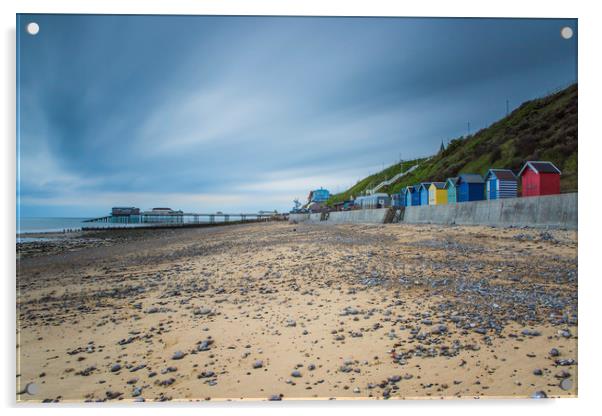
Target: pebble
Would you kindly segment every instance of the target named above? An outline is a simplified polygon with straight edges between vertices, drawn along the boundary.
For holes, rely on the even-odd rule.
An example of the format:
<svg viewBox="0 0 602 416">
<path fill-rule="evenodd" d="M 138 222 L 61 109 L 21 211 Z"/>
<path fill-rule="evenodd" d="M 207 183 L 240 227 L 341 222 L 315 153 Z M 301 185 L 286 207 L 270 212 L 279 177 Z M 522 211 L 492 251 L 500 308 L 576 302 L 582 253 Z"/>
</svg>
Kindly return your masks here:
<svg viewBox="0 0 602 416">
<path fill-rule="evenodd" d="M 295 370 L 291 372 L 291 376 L 297 378 L 302 377 L 302 375 L 300 371 L 296 370 Z"/>
<path fill-rule="evenodd" d="M 258 360 L 253 363 L 253 367 L 254 369 L 258 369 L 263 367 L 263 362 L 262 360 Z"/>
<path fill-rule="evenodd" d="M 213 344 L 213 340 L 211 339 L 207 339 L 202 341 L 198 344 L 197 350 L 200 351 L 206 351 L 210 350 L 210 346 Z"/>
<path fill-rule="evenodd" d="M 120 364 L 116 363 L 118 364 L 114 364 L 111 368 L 110 371 L 113 372 L 118 372 L 122 368 Z"/>
<path fill-rule="evenodd" d="M 396 383 L 400 381 L 401 380 L 401 376 L 399 375 L 393 375 L 388 378 L 388 381 L 392 383 Z"/>
<path fill-rule="evenodd" d="M 556 364 L 562 366 L 570 366 L 575 364 L 575 360 L 571 359 L 559 359 L 555 360 Z"/>
<path fill-rule="evenodd" d="M 564 378 L 560 383 L 559 385 L 562 390 L 566 391 L 571 389 L 573 385 L 572 381 L 568 378 Z"/>
<path fill-rule="evenodd" d="M 442 334 L 447 332 L 448 331 L 448 327 L 445 325 L 439 325 L 430 332 L 433 334 Z"/>
<path fill-rule="evenodd" d="M 172 377 L 161 381 L 157 383 L 156 381 L 156 383 L 162 386 L 168 386 L 172 384 L 176 381 L 175 378 Z"/>
<path fill-rule="evenodd" d="M 212 313 L 212 309 L 208 308 L 198 308 L 192 313 L 195 315 L 208 315 Z"/>
<path fill-rule="evenodd" d="M 555 377 L 561 379 L 562 379 L 570 377 L 571 374 L 568 372 L 564 370 L 562 370 L 556 374 Z"/>
<path fill-rule="evenodd" d="M 184 353 L 181 351 L 177 351 L 172 355 L 172 359 L 175 360 L 179 360 L 185 357 L 186 355 L 186 353 Z"/>
<path fill-rule="evenodd" d="M 106 394 L 107 399 L 111 400 L 114 399 L 115 399 L 122 395 L 122 393 L 121 392 L 107 391 Z"/>
<path fill-rule="evenodd" d="M 531 395 L 531 398 L 536 399 L 540 399 L 547 398 L 547 394 L 543 391 L 537 391 Z"/>
</svg>

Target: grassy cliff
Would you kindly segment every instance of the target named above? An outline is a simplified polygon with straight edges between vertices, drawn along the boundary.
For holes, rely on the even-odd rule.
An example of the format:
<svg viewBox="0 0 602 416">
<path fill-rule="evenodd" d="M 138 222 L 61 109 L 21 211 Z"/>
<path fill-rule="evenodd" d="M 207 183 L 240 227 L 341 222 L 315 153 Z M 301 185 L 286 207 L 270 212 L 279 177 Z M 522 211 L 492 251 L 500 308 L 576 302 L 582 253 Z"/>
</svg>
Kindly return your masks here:
<svg viewBox="0 0 602 416">
<path fill-rule="evenodd" d="M 462 172 L 485 174 L 489 168 L 508 168 L 518 173 L 525 160 L 547 160 L 552 162 L 562 171 L 561 182 L 561 191 L 577 191 L 577 110 L 578 88 L 575 84 L 563 90 L 548 96 L 526 102 L 504 118 L 470 136 L 453 139 L 445 150 L 429 158 L 403 162 L 406 166 L 396 164 L 378 173 L 365 178 L 346 191 L 332 196 L 329 203 L 347 199 L 351 195 L 356 196 L 414 164 L 420 164 L 416 169 L 393 184 L 379 191 L 391 193 L 399 192 L 405 186 L 426 181 L 443 181 Z"/>
<path fill-rule="evenodd" d="M 352 187 L 341 193 L 332 195 L 328 202 L 330 204 L 347 200 L 353 197 L 361 196 L 367 190 L 373 188 L 383 181 L 393 177 L 401 172 L 406 171 L 416 164 L 424 163 L 423 162 L 428 159 L 424 158 L 425 159 L 416 159 L 394 164 L 375 174 L 369 176 L 359 181 Z M 387 187 L 380 189 L 379 192 L 387 192 Z"/>
</svg>

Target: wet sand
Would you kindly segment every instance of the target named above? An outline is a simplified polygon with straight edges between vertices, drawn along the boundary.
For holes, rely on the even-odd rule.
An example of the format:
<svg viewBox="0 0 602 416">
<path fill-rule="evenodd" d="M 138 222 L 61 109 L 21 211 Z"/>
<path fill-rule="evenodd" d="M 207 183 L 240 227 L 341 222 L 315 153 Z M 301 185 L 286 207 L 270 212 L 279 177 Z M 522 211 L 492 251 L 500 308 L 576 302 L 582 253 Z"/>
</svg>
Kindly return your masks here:
<svg viewBox="0 0 602 416">
<path fill-rule="evenodd" d="M 17 391 L 34 382 L 38 393 L 18 395 L 20 401 L 121 401 L 203 400 L 465 398 L 531 397 L 535 394 L 551 397 L 575 397 L 577 393 L 577 235 L 575 231 L 398 225 L 296 225 L 284 223 L 263 223 L 212 228 L 169 230 L 138 230 L 89 234 L 75 237 L 80 243 L 72 247 L 61 243 L 33 250 L 22 244 L 18 258 Z"/>
</svg>

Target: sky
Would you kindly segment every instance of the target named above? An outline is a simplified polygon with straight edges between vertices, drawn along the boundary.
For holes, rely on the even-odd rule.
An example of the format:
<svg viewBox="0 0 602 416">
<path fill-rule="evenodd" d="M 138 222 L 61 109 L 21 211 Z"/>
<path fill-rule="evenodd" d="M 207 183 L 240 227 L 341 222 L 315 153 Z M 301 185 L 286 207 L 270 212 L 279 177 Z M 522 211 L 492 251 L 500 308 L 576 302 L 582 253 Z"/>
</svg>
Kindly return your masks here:
<svg viewBox="0 0 602 416">
<path fill-rule="evenodd" d="M 484 19 L 183 16 L 18 15 L 17 30 L 17 210 L 22 217 L 53 216 L 105 216 L 112 206 L 169 207 L 190 212 L 255 212 L 265 210 L 289 211 L 296 197 L 304 202 L 310 190 L 322 187 L 339 193 L 366 176 L 399 161 L 435 154 L 443 142 L 471 133 L 505 116 L 507 99 L 511 110 L 523 102 L 577 82 L 577 19 Z M 25 31 L 29 22 L 39 23 L 39 33 L 33 37 Z M 561 28 L 569 25 L 576 35 L 567 40 L 561 36 Z"/>
</svg>

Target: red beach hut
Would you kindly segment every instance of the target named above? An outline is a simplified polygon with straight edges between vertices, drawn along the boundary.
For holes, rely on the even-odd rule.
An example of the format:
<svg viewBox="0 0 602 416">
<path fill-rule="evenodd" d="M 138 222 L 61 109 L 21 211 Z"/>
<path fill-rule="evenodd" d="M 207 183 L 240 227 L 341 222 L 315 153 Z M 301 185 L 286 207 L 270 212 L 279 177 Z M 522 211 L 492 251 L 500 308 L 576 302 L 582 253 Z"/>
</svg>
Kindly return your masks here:
<svg viewBox="0 0 602 416">
<path fill-rule="evenodd" d="M 560 176 L 561 172 L 553 163 L 546 161 L 527 161 L 520 171 L 519 175 L 522 181 L 522 196 L 533 196 L 559 194 L 560 192 Z"/>
</svg>

